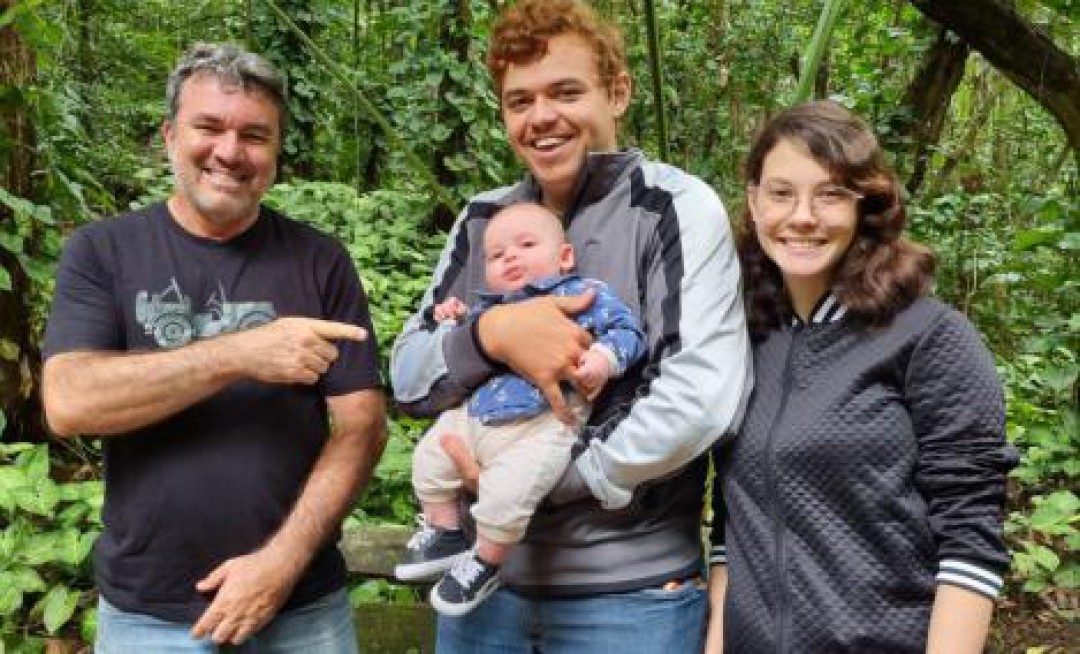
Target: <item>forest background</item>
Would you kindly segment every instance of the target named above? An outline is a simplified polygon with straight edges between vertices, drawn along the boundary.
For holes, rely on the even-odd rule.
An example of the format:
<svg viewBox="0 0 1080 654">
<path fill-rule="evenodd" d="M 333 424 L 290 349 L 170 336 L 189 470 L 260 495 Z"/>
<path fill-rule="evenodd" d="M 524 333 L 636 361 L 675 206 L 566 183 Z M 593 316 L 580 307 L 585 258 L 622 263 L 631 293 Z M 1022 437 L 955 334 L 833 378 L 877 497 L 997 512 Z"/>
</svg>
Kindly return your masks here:
<svg viewBox="0 0 1080 654">
<path fill-rule="evenodd" d="M 497 103 L 481 61 L 490 23 L 502 2 L 467 0 L 0 0 L 0 617 L 0 651 L 69 650 L 93 638 L 95 599 L 87 555 L 101 527 L 100 446 L 92 440 L 52 441 L 44 431 L 39 399 L 40 341 L 62 240 L 76 226 L 164 198 L 171 183 L 160 139 L 165 79 L 179 54 L 194 41 L 236 41 L 266 55 L 290 77 L 290 122 L 279 181 L 268 202 L 339 237 L 355 258 L 370 297 L 384 355 L 408 312 L 415 306 L 454 214 L 474 192 L 513 181 L 520 173 L 502 135 Z M 991 346 L 1007 393 L 1009 436 L 1023 459 L 1010 478 L 1007 532 L 1014 563 L 996 619 L 993 651 L 1061 652 L 1080 641 L 1080 574 L 1077 481 L 1080 470 L 1080 284 L 1076 275 L 1080 236 L 1080 0 L 866 1 L 613 0 L 594 4 L 625 27 L 636 85 L 634 105 L 624 125 L 624 142 L 702 176 L 720 192 L 734 218 L 743 200 L 738 168 L 755 129 L 766 116 L 807 95 L 834 98 L 866 117 L 878 131 L 910 194 L 911 231 L 940 255 L 936 293 L 970 316 Z M 408 481 L 409 454 L 424 424 L 394 415 L 388 448 L 374 481 L 348 521 L 409 524 L 415 512 Z M 413 590 L 359 579 L 352 589 L 353 601 L 416 602 Z"/>
</svg>

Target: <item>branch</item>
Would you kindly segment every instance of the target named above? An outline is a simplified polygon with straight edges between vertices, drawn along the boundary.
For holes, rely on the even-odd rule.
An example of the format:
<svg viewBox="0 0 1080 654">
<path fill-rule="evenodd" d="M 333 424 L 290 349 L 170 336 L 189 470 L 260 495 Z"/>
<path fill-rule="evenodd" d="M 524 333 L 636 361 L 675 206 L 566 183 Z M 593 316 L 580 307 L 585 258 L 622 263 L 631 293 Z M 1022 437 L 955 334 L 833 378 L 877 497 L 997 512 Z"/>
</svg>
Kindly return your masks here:
<svg viewBox="0 0 1080 654">
<path fill-rule="evenodd" d="M 926 16 L 960 36 L 1002 73 L 1029 94 L 1053 116 L 1065 130 L 1071 149 L 1080 153 L 1080 65 L 1077 60 L 1059 47 L 1002 0 L 911 0 L 912 4 Z"/>
</svg>

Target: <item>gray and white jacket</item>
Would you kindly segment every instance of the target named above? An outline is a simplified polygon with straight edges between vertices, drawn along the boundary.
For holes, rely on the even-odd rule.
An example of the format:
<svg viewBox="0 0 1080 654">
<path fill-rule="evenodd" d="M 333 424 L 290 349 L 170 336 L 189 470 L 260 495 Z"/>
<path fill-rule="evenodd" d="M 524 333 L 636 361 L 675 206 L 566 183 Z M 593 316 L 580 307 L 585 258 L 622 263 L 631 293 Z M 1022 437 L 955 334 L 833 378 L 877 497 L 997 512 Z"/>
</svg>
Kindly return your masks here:
<svg viewBox="0 0 1080 654">
<path fill-rule="evenodd" d="M 701 564 L 700 518 L 709 447 L 722 436 L 735 432 L 752 385 L 749 345 L 739 285 L 740 272 L 724 207 L 709 185 L 677 168 L 649 161 L 638 151 L 591 154 L 564 219 L 576 254 L 577 274 L 606 281 L 641 321 L 647 338 L 647 355 L 624 376 L 609 383 L 598 400 L 574 450 L 574 459 L 564 478 L 534 516 L 524 540 L 503 568 L 504 583 L 520 592 L 536 596 L 570 596 L 642 588 L 695 574 Z M 390 367 L 395 399 L 405 412 L 426 417 L 458 404 L 499 368 L 478 348 L 474 322 L 438 325 L 430 313 L 433 305 L 453 295 L 473 305 L 483 289 L 482 234 L 491 216 L 510 203 L 539 200 L 539 187 L 529 177 L 518 184 L 479 195 L 466 206 L 450 234 L 421 305 L 395 343 Z"/>
</svg>

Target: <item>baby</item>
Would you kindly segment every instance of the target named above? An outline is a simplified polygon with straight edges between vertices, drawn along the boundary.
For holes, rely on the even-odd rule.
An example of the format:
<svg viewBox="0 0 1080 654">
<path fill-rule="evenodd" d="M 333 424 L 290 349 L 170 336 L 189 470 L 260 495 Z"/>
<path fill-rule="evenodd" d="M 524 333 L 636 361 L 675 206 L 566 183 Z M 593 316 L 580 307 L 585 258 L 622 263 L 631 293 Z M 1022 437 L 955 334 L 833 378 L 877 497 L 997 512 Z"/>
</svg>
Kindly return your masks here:
<svg viewBox="0 0 1080 654">
<path fill-rule="evenodd" d="M 445 411 L 418 444 L 413 458 L 413 484 L 422 509 L 421 528 L 409 542 L 405 560 L 394 569 L 401 580 L 424 580 L 442 576 L 429 595 L 434 608 L 447 616 L 465 615 L 499 587 L 499 569 L 515 543 L 519 542 L 535 509 L 561 477 L 570 461 L 570 450 L 577 437 L 576 429 L 560 422 L 539 390 L 519 375 L 508 373 L 493 377 L 475 391 L 464 406 Z M 490 219 L 483 238 L 486 291 L 474 311 L 545 295 L 577 295 L 594 289 L 596 296 L 591 306 L 573 319 L 591 333 L 596 342 L 581 356 L 574 377 L 582 394 L 571 392 L 567 401 L 580 423 L 588 417 L 589 405 L 610 378 L 622 374 L 645 353 L 645 336 L 629 308 L 603 282 L 583 279 L 571 273 L 575 256 L 558 217 L 538 204 L 515 204 L 503 209 Z M 459 472 L 438 443 L 442 434 L 461 435 L 481 468 L 478 500 L 471 509 L 478 530 L 474 549 L 461 528 L 457 502 L 462 483 Z M 470 310 L 459 298 L 451 297 L 433 307 L 433 316 L 438 322 L 457 321 Z"/>
</svg>

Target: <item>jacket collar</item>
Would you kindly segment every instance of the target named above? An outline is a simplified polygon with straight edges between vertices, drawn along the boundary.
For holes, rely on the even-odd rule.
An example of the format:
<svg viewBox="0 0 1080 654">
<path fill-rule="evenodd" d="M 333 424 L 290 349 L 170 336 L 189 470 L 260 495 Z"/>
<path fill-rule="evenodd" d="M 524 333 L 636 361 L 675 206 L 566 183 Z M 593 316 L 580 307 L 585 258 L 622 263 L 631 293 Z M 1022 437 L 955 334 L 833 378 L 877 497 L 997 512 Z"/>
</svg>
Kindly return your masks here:
<svg viewBox="0 0 1080 654">
<path fill-rule="evenodd" d="M 571 194 L 568 206 L 562 218 L 567 225 L 578 212 L 606 197 L 614 187 L 630 174 L 630 171 L 645 159 L 644 153 L 637 149 L 632 148 L 618 151 L 589 153 Z M 526 196 L 537 201 L 541 201 L 541 188 L 530 172 L 524 180 Z"/>
<path fill-rule="evenodd" d="M 844 316 L 847 310 L 840 302 L 833 293 L 829 291 L 819 299 L 817 303 L 811 311 L 809 322 L 804 322 L 798 315 L 793 313 L 791 325 L 795 327 L 810 325 L 826 324 L 838 321 Z"/>
</svg>

